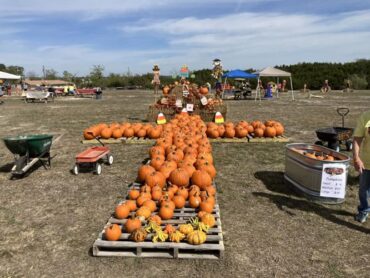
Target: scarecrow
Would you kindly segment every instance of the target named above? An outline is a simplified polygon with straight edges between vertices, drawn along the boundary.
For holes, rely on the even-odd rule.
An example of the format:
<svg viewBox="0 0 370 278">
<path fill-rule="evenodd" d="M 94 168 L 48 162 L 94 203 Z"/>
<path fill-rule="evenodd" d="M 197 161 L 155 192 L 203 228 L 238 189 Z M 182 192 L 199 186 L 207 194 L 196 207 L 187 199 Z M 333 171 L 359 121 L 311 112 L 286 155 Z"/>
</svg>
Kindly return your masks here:
<svg viewBox="0 0 370 278">
<path fill-rule="evenodd" d="M 152 70 L 153 72 L 153 79 L 151 83 L 154 85 L 154 89 L 155 103 L 157 100 L 158 95 L 158 91 L 160 84 L 160 77 L 159 79 L 160 73 L 160 67 L 159 69 L 158 65 L 154 65 Z"/>
<path fill-rule="evenodd" d="M 222 93 L 222 84 L 221 86 L 223 72 L 222 67 L 221 60 L 216 58 L 216 59 L 213 60 L 213 64 L 212 77 L 214 77 L 216 80 L 216 84 L 215 89 L 216 87 L 216 92 L 215 96 L 216 98 L 220 98 Z"/>
</svg>

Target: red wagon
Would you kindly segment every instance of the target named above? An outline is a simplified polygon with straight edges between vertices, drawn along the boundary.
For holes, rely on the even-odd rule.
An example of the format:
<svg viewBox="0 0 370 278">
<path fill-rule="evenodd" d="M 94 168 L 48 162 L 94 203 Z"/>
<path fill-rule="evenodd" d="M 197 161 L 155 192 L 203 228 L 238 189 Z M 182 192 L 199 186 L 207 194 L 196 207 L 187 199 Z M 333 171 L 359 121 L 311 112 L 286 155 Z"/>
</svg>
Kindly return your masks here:
<svg viewBox="0 0 370 278">
<path fill-rule="evenodd" d="M 113 165 L 113 157 L 110 153 L 110 149 L 107 147 L 103 145 L 104 146 L 97 146 L 89 148 L 84 151 L 80 153 L 76 156 L 76 162 L 72 170 L 72 172 L 76 175 L 78 175 L 80 171 L 80 168 L 87 168 L 92 169 L 95 174 L 100 175 L 102 171 L 102 164 L 105 163 L 109 165 Z"/>
</svg>

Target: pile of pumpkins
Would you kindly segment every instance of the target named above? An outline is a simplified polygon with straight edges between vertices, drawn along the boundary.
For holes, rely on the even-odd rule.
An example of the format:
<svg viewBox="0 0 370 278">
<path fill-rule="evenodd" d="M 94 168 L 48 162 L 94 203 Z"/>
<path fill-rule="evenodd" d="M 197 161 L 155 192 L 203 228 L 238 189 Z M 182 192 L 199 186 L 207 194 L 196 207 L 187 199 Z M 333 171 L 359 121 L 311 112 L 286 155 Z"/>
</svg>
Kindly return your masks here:
<svg viewBox="0 0 370 278">
<path fill-rule="evenodd" d="M 269 120 L 264 122 L 256 120 L 249 123 L 246 121 L 240 121 L 235 124 L 231 122 L 227 122 L 223 124 L 218 125 L 212 122 L 207 124 L 207 129 L 206 133 L 209 138 L 244 138 L 250 135 L 256 138 L 265 137 L 271 138 L 283 135 L 284 131 L 284 126 L 280 122 L 273 120 Z"/>
<path fill-rule="evenodd" d="M 108 226 L 105 230 L 105 239 L 110 240 L 119 240 L 122 232 L 130 233 L 130 238 L 137 242 L 143 241 L 148 238 L 148 234 L 152 234 L 151 238 L 153 242 L 162 242 L 168 240 L 172 242 L 180 242 L 185 240 L 190 244 L 198 245 L 206 241 L 208 229 L 216 225 L 216 220 L 212 213 L 214 209 L 216 189 L 213 185 L 213 181 L 217 173 L 212 156 L 212 147 L 206 134 L 207 126 L 199 116 L 190 116 L 186 114 L 179 114 L 168 123 L 160 126 L 161 134 L 155 145 L 149 149 L 150 162 L 139 167 L 137 180 L 142 186 L 131 189 L 128 194 L 128 199 L 115 208 L 115 219 L 126 219 L 122 228 L 116 224 Z M 170 224 L 164 226 L 162 221 L 173 219 L 175 210 L 186 207 L 190 207 L 198 212 L 196 217 L 189 219 L 188 223 L 182 224 L 176 227 Z"/>
<path fill-rule="evenodd" d="M 237 123 L 227 122 L 223 124 L 217 124 L 213 122 L 209 122 L 206 126 L 206 135 L 210 138 L 244 138 L 248 135 L 255 137 L 269 137 L 271 138 L 283 135 L 284 131 L 284 126 L 280 122 L 273 120 L 269 120 L 264 122 L 257 120 L 249 123 L 246 121 L 241 121 Z M 121 124 L 117 123 L 106 124 L 102 123 L 89 127 L 83 131 L 83 136 L 85 140 L 95 139 L 96 137 L 100 137 L 104 139 L 108 139 L 112 138 L 117 139 L 123 137 L 129 138 L 133 137 L 154 139 L 158 139 L 162 137 L 166 127 L 162 125 L 157 125 L 137 123 L 131 123 L 125 122 Z M 195 117 L 201 121 L 198 115 L 193 117 Z"/>
<path fill-rule="evenodd" d="M 112 138 L 117 139 L 123 137 L 129 138 L 134 137 L 145 138 L 156 139 L 160 137 L 162 132 L 162 127 L 157 125 L 137 123 L 131 123 L 125 122 L 121 124 L 117 123 L 112 123 L 108 125 L 104 123 L 97 124 L 88 128 L 83 131 L 83 136 L 85 140 L 95 139 L 96 137 L 100 137 L 104 139 L 108 139 Z"/>
</svg>

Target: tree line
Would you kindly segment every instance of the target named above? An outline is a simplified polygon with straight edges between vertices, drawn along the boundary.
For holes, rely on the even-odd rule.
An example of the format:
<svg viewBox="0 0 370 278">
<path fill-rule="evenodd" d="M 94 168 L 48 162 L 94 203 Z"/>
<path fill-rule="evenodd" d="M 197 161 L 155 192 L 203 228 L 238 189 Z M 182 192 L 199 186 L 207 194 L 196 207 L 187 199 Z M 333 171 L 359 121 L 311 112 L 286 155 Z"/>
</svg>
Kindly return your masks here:
<svg viewBox="0 0 370 278">
<path fill-rule="evenodd" d="M 300 63 L 292 65 L 279 65 L 275 67 L 293 74 L 293 88 L 298 89 L 303 88 L 304 84 L 307 84 L 307 88 L 316 90 L 321 88 L 325 80 L 329 80 L 329 83 L 332 89 L 344 89 L 349 79 L 351 86 L 355 89 L 370 89 L 370 60 L 366 59 L 360 59 L 352 62 L 342 63 Z M 120 74 L 116 73 L 104 74 L 106 68 L 102 65 L 94 65 L 88 75 L 84 76 L 78 76 L 67 71 L 64 71 L 60 74 L 53 69 L 43 68 L 43 76 L 38 76 L 32 72 L 25 73 L 23 67 L 14 65 L 8 66 L 0 63 L 0 71 L 4 71 L 33 79 L 61 79 L 75 83 L 79 87 L 97 87 L 95 86 L 115 88 L 119 87 L 126 88 L 152 88 L 151 82 L 153 78 L 153 73 L 137 74 L 132 74 L 129 70 L 125 73 Z M 215 81 L 211 75 L 212 69 L 202 69 L 193 71 L 191 81 L 200 85 L 206 84 L 208 82 L 214 86 Z M 160 77 L 162 85 L 173 83 L 177 76 L 162 76 Z M 276 79 L 266 77 L 262 79 L 263 83 L 270 81 L 276 81 Z M 248 72 L 255 72 L 257 69 L 250 68 L 244 70 Z M 252 86 L 256 86 L 256 80 L 250 80 Z M 233 80 L 228 81 L 233 85 Z M 285 78 L 280 78 L 280 83 L 281 81 Z"/>
</svg>

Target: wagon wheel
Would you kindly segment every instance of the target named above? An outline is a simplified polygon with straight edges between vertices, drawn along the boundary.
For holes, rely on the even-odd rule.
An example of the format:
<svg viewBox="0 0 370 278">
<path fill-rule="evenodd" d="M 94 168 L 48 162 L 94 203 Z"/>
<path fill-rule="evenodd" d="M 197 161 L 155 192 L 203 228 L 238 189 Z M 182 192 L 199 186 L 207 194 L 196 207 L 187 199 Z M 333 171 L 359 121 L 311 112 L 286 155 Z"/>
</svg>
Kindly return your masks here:
<svg viewBox="0 0 370 278">
<path fill-rule="evenodd" d="M 74 175 L 78 175 L 79 173 L 79 165 L 77 164 L 75 164 L 72 170 L 72 171 Z"/>
<path fill-rule="evenodd" d="M 114 160 L 113 156 L 110 154 L 108 154 L 107 157 L 107 163 L 108 165 L 112 165 Z"/>
<path fill-rule="evenodd" d="M 96 175 L 100 175 L 102 172 L 102 167 L 100 163 L 96 163 L 95 168 L 95 173 Z"/>
</svg>

